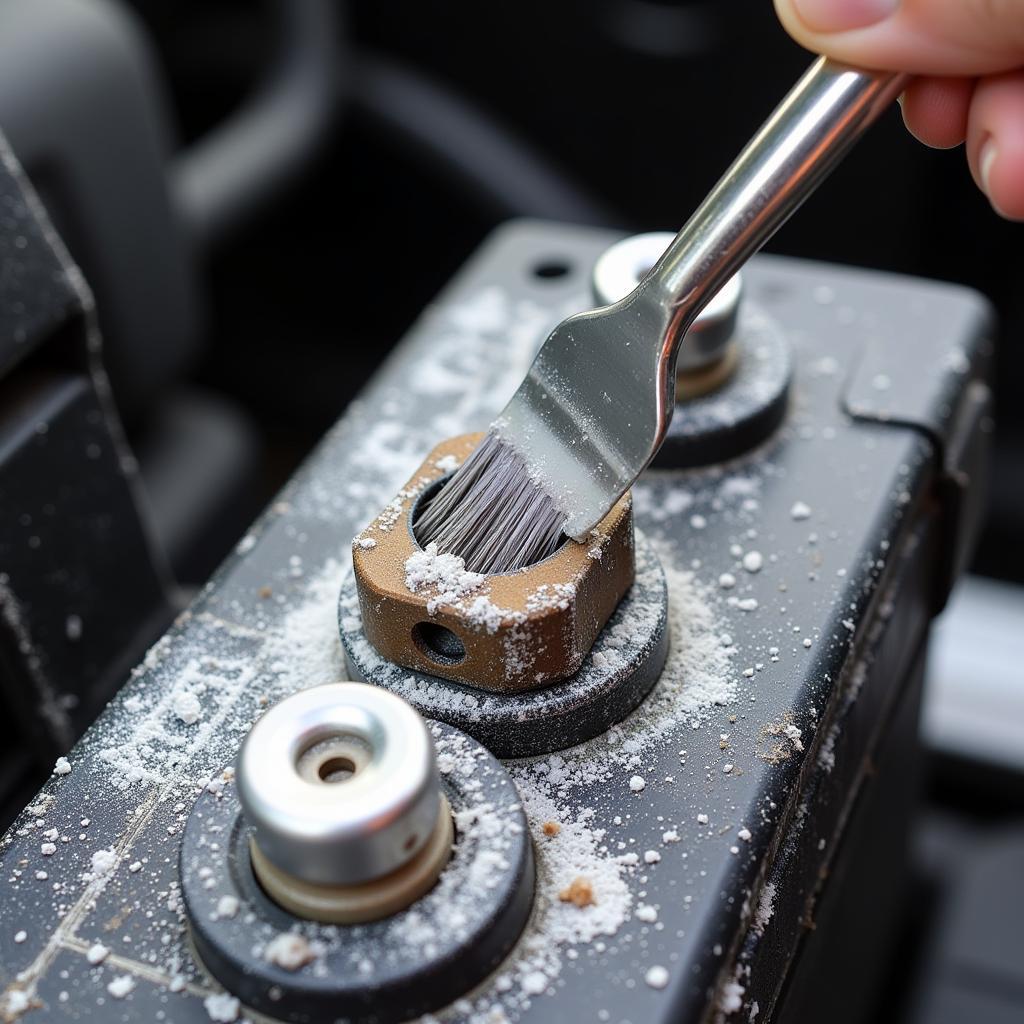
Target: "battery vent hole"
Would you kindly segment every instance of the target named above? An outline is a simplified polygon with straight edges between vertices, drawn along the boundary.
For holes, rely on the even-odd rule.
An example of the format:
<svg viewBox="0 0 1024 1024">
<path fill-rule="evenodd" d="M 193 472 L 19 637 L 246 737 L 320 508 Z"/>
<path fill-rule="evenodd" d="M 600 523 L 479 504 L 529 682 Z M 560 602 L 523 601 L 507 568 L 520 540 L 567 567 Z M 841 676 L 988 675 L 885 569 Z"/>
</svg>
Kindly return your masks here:
<svg viewBox="0 0 1024 1024">
<path fill-rule="evenodd" d="M 537 264 L 533 268 L 533 273 L 535 277 L 547 280 L 552 280 L 565 277 L 569 275 L 572 269 L 570 264 L 565 260 L 556 258 L 543 261 Z"/>
<path fill-rule="evenodd" d="M 436 623 L 428 622 L 420 622 L 412 628 L 412 638 L 417 647 L 426 657 L 439 664 L 457 664 L 465 659 L 466 653 L 464 644 L 453 631 Z"/>
</svg>

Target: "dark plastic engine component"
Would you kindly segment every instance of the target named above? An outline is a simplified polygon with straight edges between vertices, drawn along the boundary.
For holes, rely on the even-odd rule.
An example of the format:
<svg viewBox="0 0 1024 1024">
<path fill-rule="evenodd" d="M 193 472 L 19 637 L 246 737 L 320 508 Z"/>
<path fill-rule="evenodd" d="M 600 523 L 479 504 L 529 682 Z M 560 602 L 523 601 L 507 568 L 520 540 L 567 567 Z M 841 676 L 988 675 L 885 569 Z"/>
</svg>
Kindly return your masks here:
<svg viewBox="0 0 1024 1024">
<path fill-rule="evenodd" d="M 4 139 L 0 134 L 0 533 L 0 716 L 15 726 L 0 758 L 0 824 L 9 820 L 6 801 L 32 771 L 37 781 L 105 705 L 130 668 L 174 616 L 169 578 L 140 516 L 137 475 L 109 403 L 109 384 L 98 358 L 99 339 L 92 300 Z"/>
</svg>

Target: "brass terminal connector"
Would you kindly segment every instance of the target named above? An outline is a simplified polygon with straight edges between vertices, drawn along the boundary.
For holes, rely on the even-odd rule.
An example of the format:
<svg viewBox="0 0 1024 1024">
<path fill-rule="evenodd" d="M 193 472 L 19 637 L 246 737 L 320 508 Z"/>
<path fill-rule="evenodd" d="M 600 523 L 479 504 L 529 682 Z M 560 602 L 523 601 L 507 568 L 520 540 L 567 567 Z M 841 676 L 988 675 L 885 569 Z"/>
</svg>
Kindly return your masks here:
<svg viewBox="0 0 1024 1024">
<path fill-rule="evenodd" d="M 494 692 L 516 692 L 542 687 L 574 673 L 633 581 L 635 564 L 631 495 L 622 497 L 582 544 L 569 539 L 549 558 L 513 573 L 485 575 L 466 572 L 459 558 L 419 546 L 413 528 L 420 504 L 434 492 L 434 486 L 461 464 L 485 435 L 473 434 L 453 438 L 438 445 L 398 495 L 353 541 L 353 564 L 365 636 L 381 656 L 402 666 Z"/>
</svg>

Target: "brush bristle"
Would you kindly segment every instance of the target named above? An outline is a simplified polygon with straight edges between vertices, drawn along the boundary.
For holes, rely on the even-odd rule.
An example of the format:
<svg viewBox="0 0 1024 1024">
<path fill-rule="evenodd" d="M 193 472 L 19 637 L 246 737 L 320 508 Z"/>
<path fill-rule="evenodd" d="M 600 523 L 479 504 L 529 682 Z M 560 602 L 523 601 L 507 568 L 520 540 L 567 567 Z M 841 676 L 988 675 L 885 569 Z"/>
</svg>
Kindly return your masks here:
<svg viewBox="0 0 1024 1024">
<path fill-rule="evenodd" d="M 565 519 L 545 490 L 536 483 L 522 457 L 494 433 L 488 433 L 485 438 L 421 512 L 413 527 L 417 539 L 422 546 L 435 541 L 439 551 L 461 556 L 468 571 L 489 574 L 515 571 L 549 556 L 562 544 Z"/>
</svg>

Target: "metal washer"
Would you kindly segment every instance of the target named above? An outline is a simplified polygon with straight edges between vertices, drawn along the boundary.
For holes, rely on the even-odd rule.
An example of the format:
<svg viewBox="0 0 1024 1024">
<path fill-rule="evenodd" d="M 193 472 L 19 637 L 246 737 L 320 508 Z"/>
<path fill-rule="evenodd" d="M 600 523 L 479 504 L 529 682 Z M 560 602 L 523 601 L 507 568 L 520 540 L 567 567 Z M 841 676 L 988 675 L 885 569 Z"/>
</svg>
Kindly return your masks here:
<svg viewBox="0 0 1024 1024">
<path fill-rule="evenodd" d="M 535 868 L 528 825 L 517 790 L 502 765 L 476 741 L 448 725 L 428 723 L 443 769 L 442 788 L 460 825 L 453 854 L 434 888 L 405 911 L 379 921 L 351 927 L 312 924 L 294 917 L 269 899 L 255 878 L 249 855 L 252 828 L 242 813 L 235 787 L 226 787 L 220 798 L 206 792 L 197 799 L 184 829 L 179 866 L 182 892 L 195 952 L 209 973 L 244 1004 L 275 1019 L 306 1024 L 332 1024 L 340 1019 L 377 1024 L 393 1024 L 441 1008 L 470 990 L 496 969 L 518 939 L 532 908 Z M 267 960 L 262 951 L 277 935 L 295 930 L 323 949 L 315 962 L 292 972 Z M 237 897 L 240 908 L 230 917 L 216 911 L 224 896 Z M 361 969 L 367 962 L 374 967 L 370 974 Z"/>
<path fill-rule="evenodd" d="M 359 604 L 354 580 L 350 574 L 343 583 L 339 600 L 339 627 L 351 676 L 398 693 L 427 718 L 446 722 L 472 735 L 500 759 L 541 755 L 574 746 L 602 733 L 633 711 L 656 684 L 668 654 L 667 586 L 658 556 L 641 532 L 636 533 L 636 580 L 599 636 L 580 670 L 568 679 L 541 689 L 515 694 L 491 694 L 427 674 L 403 668 L 383 659 L 364 637 L 358 612 Z"/>
</svg>

